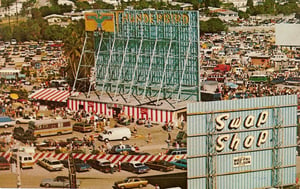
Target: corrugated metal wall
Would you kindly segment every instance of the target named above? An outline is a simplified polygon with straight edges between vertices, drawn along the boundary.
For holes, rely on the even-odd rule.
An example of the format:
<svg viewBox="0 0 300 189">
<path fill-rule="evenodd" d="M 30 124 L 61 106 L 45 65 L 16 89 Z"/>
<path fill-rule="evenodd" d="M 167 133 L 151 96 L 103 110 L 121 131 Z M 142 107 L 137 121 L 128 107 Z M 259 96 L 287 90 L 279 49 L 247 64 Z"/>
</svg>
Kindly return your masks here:
<svg viewBox="0 0 300 189">
<path fill-rule="evenodd" d="M 296 173 L 296 126 L 297 96 L 276 96 L 274 97 L 267 97 L 237 100 L 225 101 L 203 102 L 188 104 L 187 110 L 188 138 L 188 188 L 192 189 L 199 188 L 240 189 L 248 189 L 275 186 L 281 186 L 295 183 Z M 225 122 L 225 127 L 221 130 L 216 130 L 216 117 L 226 114 L 229 118 L 220 122 Z M 217 137 L 227 135 L 227 141 L 221 141 L 224 145 L 224 149 L 220 151 L 215 151 Z M 244 122 L 248 115 L 254 116 L 254 120 L 255 125 L 249 128 L 244 127 Z M 232 119 L 241 117 L 241 126 L 235 129 L 229 128 Z M 268 114 L 267 120 L 258 127 L 256 124 L 262 111 Z M 243 158 L 244 157 L 250 159 L 250 163 L 246 165 L 238 163 L 234 165 L 234 160 Z M 249 136 L 254 137 L 253 144 L 248 148 L 244 147 L 244 142 Z M 233 140 L 235 134 L 239 142 L 235 150 L 230 148 L 230 144 Z M 265 132 L 266 140 L 257 147 L 258 138 L 262 136 L 262 132 Z M 276 162 L 280 168 L 274 169 Z M 280 128 L 276 129 L 279 124 Z M 213 174 L 209 176 L 209 173 Z M 278 146 L 278 148 L 273 147 Z"/>
</svg>

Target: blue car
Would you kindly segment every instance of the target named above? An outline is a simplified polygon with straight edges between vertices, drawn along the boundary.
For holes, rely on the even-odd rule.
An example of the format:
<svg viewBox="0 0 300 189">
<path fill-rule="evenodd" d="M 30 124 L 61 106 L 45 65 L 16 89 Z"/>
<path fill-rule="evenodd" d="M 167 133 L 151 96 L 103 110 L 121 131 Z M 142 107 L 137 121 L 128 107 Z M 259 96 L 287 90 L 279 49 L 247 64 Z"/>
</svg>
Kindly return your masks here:
<svg viewBox="0 0 300 189">
<path fill-rule="evenodd" d="M 80 172 L 88 171 L 92 168 L 91 165 L 88 164 L 83 161 L 83 160 L 76 158 L 75 160 L 74 158 L 75 168 L 77 172 Z M 61 160 L 61 162 L 64 166 L 64 167 L 68 168 L 68 160 Z"/>
<path fill-rule="evenodd" d="M 174 167 L 176 168 L 186 170 L 187 170 L 187 160 L 185 159 L 178 159 L 180 160 L 171 161 L 170 163 L 176 166 Z"/>
</svg>

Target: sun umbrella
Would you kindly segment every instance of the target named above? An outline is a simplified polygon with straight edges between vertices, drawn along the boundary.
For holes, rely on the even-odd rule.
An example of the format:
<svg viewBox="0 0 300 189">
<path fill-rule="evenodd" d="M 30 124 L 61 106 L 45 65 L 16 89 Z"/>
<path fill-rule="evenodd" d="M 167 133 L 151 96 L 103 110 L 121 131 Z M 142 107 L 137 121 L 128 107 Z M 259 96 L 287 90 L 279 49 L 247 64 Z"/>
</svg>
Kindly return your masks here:
<svg viewBox="0 0 300 189">
<path fill-rule="evenodd" d="M 15 100 L 19 98 L 18 94 L 14 93 L 11 93 L 10 95 L 11 99 L 14 99 Z"/>
</svg>

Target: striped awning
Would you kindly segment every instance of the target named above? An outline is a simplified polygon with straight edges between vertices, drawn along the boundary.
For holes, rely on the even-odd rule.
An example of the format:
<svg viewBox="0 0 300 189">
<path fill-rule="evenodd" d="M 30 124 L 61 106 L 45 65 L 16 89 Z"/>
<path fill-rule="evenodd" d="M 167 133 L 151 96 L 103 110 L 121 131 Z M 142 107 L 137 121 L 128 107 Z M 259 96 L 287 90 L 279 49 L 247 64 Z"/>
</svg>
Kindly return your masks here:
<svg viewBox="0 0 300 189">
<path fill-rule="evenodd" d="M 29 94 L 29 99 L 42 100 L 48 101 L 63 102 L 67 102 L 68 97 L 71 95 L 69 91 L 58 90 L 54 88 L 47 88 L 45 89 L 41 89 L 30 95 Z"/>
</svg>

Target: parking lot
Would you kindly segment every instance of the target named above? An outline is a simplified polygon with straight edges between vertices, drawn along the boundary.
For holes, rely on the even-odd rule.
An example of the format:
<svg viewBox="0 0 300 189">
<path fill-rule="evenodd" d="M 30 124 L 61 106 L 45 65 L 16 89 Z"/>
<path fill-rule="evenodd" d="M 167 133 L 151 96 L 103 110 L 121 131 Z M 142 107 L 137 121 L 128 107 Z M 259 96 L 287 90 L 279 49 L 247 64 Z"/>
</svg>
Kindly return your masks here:
<svg viewBox="0 0 300 189">
<path fill-rule="evenodd" d="M 148 128 L 143 125 L 137 126 L 137 134 L 127 141 L 123 141 L 123 144 L 137 145 L 139 149 L 139 152 L 146 152 L 150 154 L 166 153 L 168 145 L 165 141 L 168 137 L 168 133 L 162 129 L 162 125 L 156 125 L 150 128 Z M 94 169 L 89 170 L 91 171 L 77 173 L 77 177 L 81 182 L 81 188 L 93 188 L 100 183 L 101 183 L 103 189 L 108 188 L 112 188 L 113 182 L 121 180 L 129 176 L 136 176 L 137 174 L 132 173 L 127 171 L 121 170 L 121 172 L 116 172 L 112 174 L 108 173 L 103 173 Z M 50 172 L 43 168 L 38 165 L 34 165 L 34 169 L 25 169 L 21 171 L 22 187 L 27 188 L 34 188 L 39 187 L 40 182 L 44 178 L 53 178 L 59 175 L 68 176 L 68 171 L 65 167 L 62 171 L 54 172 Z M 16 175 L 9 170 L 5 171 L 1 171 L 0 178 L 2 180 L 8 180 L 4 183 L 0 181 L 0 187 L 16 187 Z M 50 138 L 54 140 L 65 140 L 72 137 L 77 137 L 81 139 L 86 135 L 97 135 L 98 133 L 94 132 L 88 133 L 84 133 L 73 131 L 73 134 L 64 135 L 38 138 L 38 143 L 44 140 Z M 150 170 L 149 172 L 144 174 L 140 174 L 139 176 L 143 177 L 150 176 L 158 176 L 156 175 L 183 173 L 187 171 L 176 169 L 175 170 L 167 173 L 154 170 Z M 170 133 L 171 137 L 174 138 L 179 130 L 178 128 L 174 128 Z M 151 143 L 147 143 L 147 134 L 151 132 L 153 139 Z M 95 144 L 96 148 L 105 143 L 96 139 Z M 86 147 L 81 147 L 82 150 L 87 152 L 92 151 L 92 147 Z M 0 128 L 0 133 L 4 131 L 12 131 L 14 128 Z M 116 145 L 120 144 L 120 141 L 110 141 L 111 145 Z M 17 124 L 27 130 L 28 124 Z M 127 126 L 133 131 L 134 124 L 133 123 L 131 125 Z M 150 183 L 147 188 L 155 188 Z"/>
<path fill-rule="evenodd" d="M 103 173 L 94 169 L 87 172 L 77 173 L 76 177 L 80 180 L 81 184 L 80 188 L 88 189 L 89 188 L 95 188 L 95 186 L 101 185 L 101 189 L 111 189 L 115 181 L 119 181 L 131 176 L 136 176 L 138 175 L 125 171 L 121 170 L 121 172 L 116 172 L 113 174 L 107 173 Z M 39 166 L 35 165 L 34 169 L 26 169 L 21 171 L 21 184 L 22 188 L 39 188 L 41 180 L 45 178 L 53 178 L 60 175 L 68 176 L 68 169 L 63 169 L 62 171 L 54 172 L 50 172 Z M 0 188 L 12 188 L 16 187 L 16 175 L 8 171 L 1 171 L 0 178 L 2 181 L 5 180 L 6 182 L 0 182 Z M 157 175 L 165 175 L 177 173 L 182 173 L 187 172 L 182 170 L 177 169 L 173 171 L 166 173 L 158 171 L 152 170 L 150 172 L 143 174 L 137 176 L 141 177 L 145 177 Z M 152 189 L 155 187 L 150 183 L 145 189 Z"/>
</svg>

